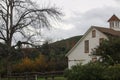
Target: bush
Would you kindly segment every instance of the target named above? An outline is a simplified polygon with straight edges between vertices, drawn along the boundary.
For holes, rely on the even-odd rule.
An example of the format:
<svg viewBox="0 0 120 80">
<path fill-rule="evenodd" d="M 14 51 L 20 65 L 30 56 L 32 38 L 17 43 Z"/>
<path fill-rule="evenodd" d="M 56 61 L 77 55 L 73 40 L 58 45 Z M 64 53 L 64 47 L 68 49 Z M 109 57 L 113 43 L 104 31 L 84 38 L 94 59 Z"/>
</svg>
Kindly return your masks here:
<svg viewBox="0 0 120 80">
<path fill-rule="evenodd" d="M 108 68 L 107 67 L 105 72 L 104 75 L 105 79 L 108 80 L 120 80 L 120 64 L 116 64 L 118 65 L 110 66 Z"/>
<path fill-rule="evenodd" d="M 120 64 L 118 64 L 111 66 L 107 66 L 100 63 L 89 63 L 85 65 L 80 65 L 82 64 L 74 66 L 70 69 L 67 69 L 65 72 L 65 76 L 67 79 L 68 80 L 120 80 Z"/>
<path fill-rule="evenodd" d="M 104 72 L 106 67 L 102 65 L 99 63 L 88 63 L 90 64 L 82 65 L 81 64 L 79 65 L 74 66 L 70 69 L 67 69 L 65 72 L 65 76 L 67 79 L 68 80 L 103 80 L 104 78 L 103 72 Z"/>
</svg>

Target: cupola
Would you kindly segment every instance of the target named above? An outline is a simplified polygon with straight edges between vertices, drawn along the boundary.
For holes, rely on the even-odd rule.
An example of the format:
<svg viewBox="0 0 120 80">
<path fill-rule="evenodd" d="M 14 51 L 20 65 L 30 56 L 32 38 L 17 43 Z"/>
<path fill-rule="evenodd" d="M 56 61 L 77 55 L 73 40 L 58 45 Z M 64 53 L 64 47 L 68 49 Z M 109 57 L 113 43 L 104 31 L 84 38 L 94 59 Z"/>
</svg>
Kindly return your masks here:
<svg viewBox="0 0 120 80">
<path fill-rule="evenodd" d="M 109 22 L 109 26 L 111 29 L 118 30 L 120 31 L 120 19 L 115 15 L 114 15 L 107 21 Z"/>
</svg>

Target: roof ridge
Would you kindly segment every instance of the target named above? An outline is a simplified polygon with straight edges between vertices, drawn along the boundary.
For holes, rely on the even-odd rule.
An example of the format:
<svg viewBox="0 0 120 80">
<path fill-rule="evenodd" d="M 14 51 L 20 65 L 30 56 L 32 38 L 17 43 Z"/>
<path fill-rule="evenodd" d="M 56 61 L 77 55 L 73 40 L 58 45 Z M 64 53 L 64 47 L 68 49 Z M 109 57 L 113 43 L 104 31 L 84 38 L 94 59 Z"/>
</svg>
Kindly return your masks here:
<svg viewBox="0 0 120 80">
<path fill-rule="evenodd" d="M 114 14 L 108 21 L 108 22 L 113 21 L 120 21 L 120 19 Z"/>
<path fill-rule="evenodd" d="M 120 31 L 115 30 L 110 28 L 104 27 L 94 26 L 92 27 L 99 29 L 97 28 L 101 29 L 99 28 L 104 29 L 111 30 L 116 32 L 120 32 Z"/>
<path fill-rule="evenodd" d="M 120 31 L 115 30 L 110 28 L 98 27 L 93 27 L 103 33 L 108 34 L 115 36 L 119 36 L 120 38 Z"/>
<path fill-rule="evenodd" d="M 91 26 L 95 28 L 99 28 L 110 29 L 110 28 L 105 27 L 95 26 Z"/>
</svg>

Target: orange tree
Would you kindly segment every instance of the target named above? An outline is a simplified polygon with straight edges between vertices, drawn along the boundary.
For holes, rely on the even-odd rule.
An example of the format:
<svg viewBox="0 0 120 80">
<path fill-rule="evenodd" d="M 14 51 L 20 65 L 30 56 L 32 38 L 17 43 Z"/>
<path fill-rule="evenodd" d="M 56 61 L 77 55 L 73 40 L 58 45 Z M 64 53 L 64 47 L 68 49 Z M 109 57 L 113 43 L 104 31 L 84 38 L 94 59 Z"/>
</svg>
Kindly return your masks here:
<svg viewBox="0 0 120 80">
<path fill-rule="evenodd" d="M 29 59 L 31 58 L 26 57 L 22 59 L 20 63 L 13 65 L 13 70 L 16 72 L 30 72 L 34 70 L 33 60 Z"/>
<path fill-rule="evenodd" d="M 36 72 L 37 71 L 45 71 L 48 66 L 45 55 L 40 54 L 35 60 L 34 63 Z"/>
</svg>

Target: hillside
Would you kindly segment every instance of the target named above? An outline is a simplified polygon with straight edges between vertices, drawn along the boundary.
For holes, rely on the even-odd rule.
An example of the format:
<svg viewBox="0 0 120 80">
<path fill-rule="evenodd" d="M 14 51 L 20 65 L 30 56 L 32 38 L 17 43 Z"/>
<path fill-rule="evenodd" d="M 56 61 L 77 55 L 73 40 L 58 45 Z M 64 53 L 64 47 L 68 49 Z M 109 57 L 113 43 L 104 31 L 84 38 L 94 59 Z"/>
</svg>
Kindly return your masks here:
<svg viewBox="0 0 120 80">
<path fill-rule="evenodd" d="M 67 52 L 69 50 L 81 39 L 82 35 L 78 36 L 76 36 L 69 38 L 58 41 L 55 42 L 51 44 L 53 46 L 62 47 L 67 49 Z"/>
<path fill-rule="evenodd" d="M 51 44 L 47 43 L 43 44 L 42 46 L 36 49 L 34 48 L 24 48 L 22 49 L 24 53 L 24 56 L 39 56 L 37 54 L 41 53 L 46 54 L 51 54 L 55 53 L 56 55 L 59 54 L 64 54 L 64 55 L 78 42 L 82 36 L 75 36 L 70 38 L 69 38 L 54 42 L 55 43 L 49 43 Z"/>
<path fill-rule="evenodd" d="M 57 55 L 61 54 L 59 55 L 63 54 L 63 56 L 77 43 L 80 39 L 82 36 L 76 36 L 66 39 L 64 39 L 59 41 L 53 42 L 55 43 L 49 43 L 51 44 L 47 43 L 43 44 L 41 47 L 41 49 L 40 49 L 43 54 L 49 54 L 47 55 L 53 54 Z"/>
</svg>

